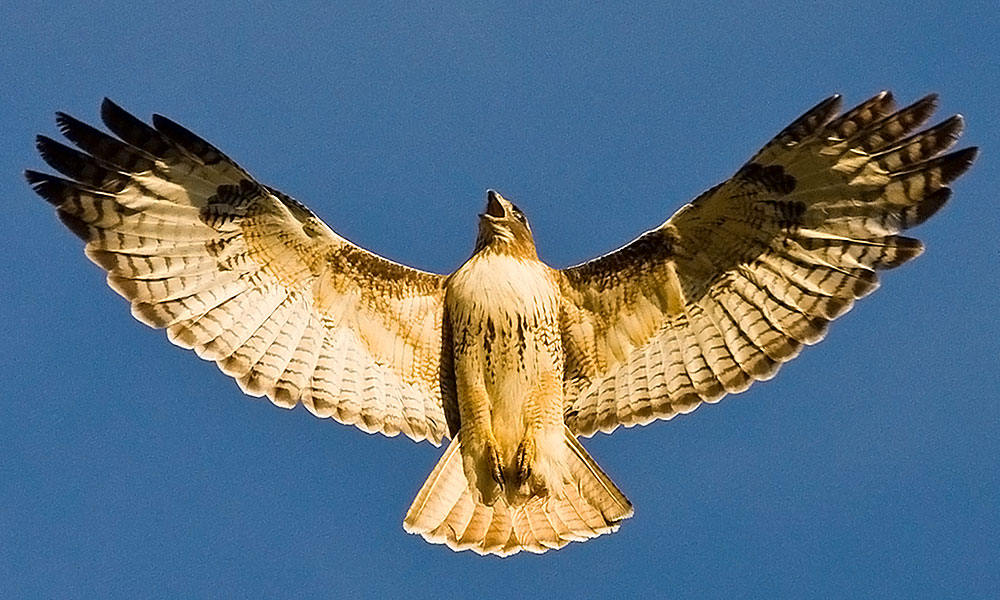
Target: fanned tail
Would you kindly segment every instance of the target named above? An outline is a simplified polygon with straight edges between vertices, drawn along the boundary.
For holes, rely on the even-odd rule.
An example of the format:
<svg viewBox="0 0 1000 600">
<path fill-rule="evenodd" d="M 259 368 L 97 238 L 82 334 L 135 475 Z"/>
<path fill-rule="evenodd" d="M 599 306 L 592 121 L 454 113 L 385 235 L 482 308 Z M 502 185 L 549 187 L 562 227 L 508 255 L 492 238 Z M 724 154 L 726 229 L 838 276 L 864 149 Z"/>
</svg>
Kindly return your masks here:
<svg viewBox="0 0 1000 600">
<path fill-rule="evenodd" d="M 468 549 L 480 554 L 512 555 L 522 550 L 537 553 L 559 548 L 572 541 L 580 541 L 617 531 L 620 521 L 633 515 L 632 505 L 567 429 L 565 433 L 569 479 L 556 496 L 533 497 L 521 506 L 511 506 L 501 498 L 491 507 L 477 500 L 463 470 L 459 436 L 454 439 L 422 487 L 403 521 L 406 532 L 422 535 L 428 542 L 444 544 L 456 551 Z"/>
</svg>

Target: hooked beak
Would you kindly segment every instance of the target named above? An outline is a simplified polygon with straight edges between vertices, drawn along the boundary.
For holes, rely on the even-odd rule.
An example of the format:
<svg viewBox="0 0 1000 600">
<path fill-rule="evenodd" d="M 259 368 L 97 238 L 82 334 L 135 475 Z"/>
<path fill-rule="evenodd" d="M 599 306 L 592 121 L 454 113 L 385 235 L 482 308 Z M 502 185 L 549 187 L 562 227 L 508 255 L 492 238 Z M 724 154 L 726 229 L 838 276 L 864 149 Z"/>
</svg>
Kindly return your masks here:
<svg viewBox="0 0 1000 600">
<path fill-rule="evenodd" d="M 494 190 L 491 189 L 487 191 L 487 203 L 486 210 L 483 216 L 487 216 L 495 218 L 502 218 L 507 214 L 501 201 L 503 198 Z"/>
</svg>

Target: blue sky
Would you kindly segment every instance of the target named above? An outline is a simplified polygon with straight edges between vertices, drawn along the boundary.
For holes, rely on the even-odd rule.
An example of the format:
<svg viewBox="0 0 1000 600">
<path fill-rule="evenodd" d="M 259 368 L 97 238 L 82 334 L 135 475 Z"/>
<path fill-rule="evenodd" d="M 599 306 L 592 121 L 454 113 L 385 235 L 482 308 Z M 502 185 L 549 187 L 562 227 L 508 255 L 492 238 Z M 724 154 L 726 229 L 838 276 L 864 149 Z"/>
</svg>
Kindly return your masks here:
<svg viewBox="0 0 1000 600">
<path fill-rule="evenodd" d="M 5 32 L 0 37 L 0 189 L 5 202 L 1 307 L 8 351 L 0 366 L 0 597 L 284 597 L 336 596 L 483 597 L 652 595 L 662 597 L 996 597 L 1000 590 L 1000 411 L 998 144 L 998 11 L 989 3 L 886 2 L 713 4 L 509 4 L 380 2 L 205 7 L 198 3 L 12 3 L 0 7 Z M 437 272 L 451 272 L 469 255 L 486 188 L 496 187 L 529 214 L 543 259 L 562 267 L 610 250 L 659 223 L 687 200 L 734 172 L 759 146 L 809 106 L 836 91 L 853 104 L 887 87 L 904 103 L 931 91 L 941 92 L 941 118 L 960 111 L 968 121 L 963 144 L 982 146 L 982 155 L 942 213 L 916 231 L 929 248 L 923 257 L 884 277 L 881 289 L 834 325 L 827 339 L 784 368 L 777 378 L 688 416 L 584 442 L 637 507 L 618 533 L 541 556 L 521 555 L 505 560 L 455 553 L 402 532 L 402 515 L 441 451 L 429 445 L 384 438 L 247 398 L 219 370 L 138 323 L 45 204 L 23 182 L 21 170 L 43 166 L 32 147 L 35 133 L 56 134 L 52 112 L 62 110 L 94 123 L 103 95 L 144 117 L 160 111 L 206 137 L 258 177 L 308 204 L 341 234 L 385 256 Z"/>
</svg>

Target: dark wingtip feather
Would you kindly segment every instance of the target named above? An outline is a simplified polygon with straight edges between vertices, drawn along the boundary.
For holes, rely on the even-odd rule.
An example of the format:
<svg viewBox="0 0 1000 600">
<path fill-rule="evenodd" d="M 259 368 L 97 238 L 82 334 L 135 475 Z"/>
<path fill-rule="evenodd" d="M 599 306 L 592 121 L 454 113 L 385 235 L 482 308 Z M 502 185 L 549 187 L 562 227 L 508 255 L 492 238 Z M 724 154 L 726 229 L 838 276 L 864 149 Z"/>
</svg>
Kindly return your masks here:
<svg viewBox="0 0 1000 600">
<path fill-rule="evenodd" d="M 891 90 L 882 90 L 871 98 L 863 103 L 862 105 L 868 104 L 880 106 L 885 108 L 889 108 L 895 106 L 895 96 Z"/>
<path fill-rule="evenodd" d="M 964 130 L 964 116 L 957 114 L 943 121 L 927 131 L 936 131 L 945 136 L 951 141 L 955 141 L 960 137 Z"/>
<path fill-rule="evenodd" d="M 59 142 L 45 135 L 36 135 L 36 148 L 43 160 L 51 167 L 59 172 L 72 178 L 76 178 L 76 173 L 81 169 L 79 153 Z"/>
<path fill-rule="evenodd" d="M 877 289 L 879 285 L 877 276 L 874 271 L 863 269 L 857 269 L 856 276 L 851 292 L 855 298 L 861 298 L 871 293 Z"/>
<path fill-rule="evenodd" d="M 907 227 L 912 227 L 923 223 L 941 209 L 951 197 L 952 193 L 950 188 L 944 187 L 933 192 L 920 201 L 916 208 L 913 221 L 907 224 Z"/>
<path fill-rule="evenodd" d="M 859 104 L 858 107 L 873 106 L 890 106 L 895 100 L 893 93 L 889 90 L 881 90 L 881 91 Z"/>
<path fill-rule="evenodd" d="M 152 123 L 155 129 L 180 146 L 201 159 L 207 164 L 217 162 L 221 156 L 221 152 L 204 139 L 183 126 L 170 119 L 159 114 L 153 114 Z"/>
<path fill-rule="evenodd" d="M 137 128 L 148 127 L 138 119 L 115 103 L 106 97 L 102 101 L 100 111 L 101 120 L 110 130 L 127 142 L 133 143 L 123 135 L 122 130 L 126 127 L 130 129 Z"/>
<path fill-rule="evenodd" d="M 951 117 L 945 120 L 944 123 L 947 123 L 952 129 L 951 133 L 957 136 L 964 132 L 965 120 L 963 114 L 956 114 Z"/>
<path fill-rule="evenodd" d="M 62 202 L 62 196 L 58 194 L 56 188 L 59 178 L 47 174 L 32 170 L 25 170 L 24 174 L 28 183 L 37 194 L 51 204 L 58 207 Z"/>
<path fill-rule="evenodd" d="M 889 113 L 896 107 L 896 98 L 891 90 L 883 90 L 873 98 L 873 101 Z"/>
<path fill-rule="evenodd" d="M 38 195 L 57 208 L 57 216 L 72 233 L 87 242 L 90 238 L 90 227 L 81 219 L 59 208 L 65 199 L 65 195 L 69 186 L 74 186 L 73 182 L 68 181 L 58 177 L 32 170 L 27 170 L 23 173 L 28 183 Z"/>
<path fill-rule="evenodd" d="M 795 142 L 811 134 L 831 121 L 840 111 L 843 103 L 841 94 L 833 94 L 823 100 L 807 111 L 783 130 L 779 137 L 788 137 Z"/>
<path fill-rule="evenodd" d="M 978 156 L 979 151 L 979 147 L 969 147 L 944 156 L 939 159 L 942 171 L 942 178 L 946 183 L 950 183 L 968 171 Z"/>
<path fill-rule="evenodd" d="M 919 99 L 898 112 L 908 114 L 912 120 L 912 128 L 918 127 L 927 121 L 937 109 L 939 104 L 939 97 L 937 93 L 930 93 Z"/>
<path fill-rule="evenodd" d="M 191 135 L 191 132 L 171 119 L 159 113 L 154 113 L 151 120 L 154 127 L 164 133 L 175 130 L 181 130 Z"/>
<path fill-rule="evenodd" d="M 56 123 L 59 130 L 66 138 L 79 145 L 82 136 L 94 133 L 105 135 L 100 132 L 90 125 L 64 112 L 56 112 Z"/>
<path fill-rule="evenodd" d="M 816 118 L 820 124 L 824 124 L 833 118 L 842 109 L 843 99 L 841 94 L 837 93 L 826 98 L 804 114 L 799 120 L 805 121 L 810 118 Z"/>
<path fill-rule="evenodd" d="M 876 268 L 882 270 L 895 268 L 921 255 L 924 250 L 924 245 L 920 240 L 904 236 L 895 235 L 886 239 L 891 242 L 896 251 L 892 259 L 877 265 Z"/>
<path fill-rule="evenodd" d="M 127 139 L 119 132 L 123 127 L 134 128 L 147 128 L 148 126 L 136 117 L 119 106 L 108 98 L 105 97 L 101 103 L 100 114 L 102 122 L 113 132 L 126 141 L 132 143 Z"/>
<path fill-rule="evenodd" d="M 895 105 L 895 101 L 891 91 L 883 90 L 830 121 L 826 127 L 832 138 L 847 139 L 872 123 L 884 118 L 893 112 Z"/>
<path fill-rule="evenodd" d="M 928 105 L 934 109 L 938 108 L 939 100 L 939 94 L 935 92 L 932 92 L 927 94 L 923 97 L 918 100 L 913 104 L 918 105 Z"/>
<path fill-rule="evenodd" d="M 109 118 L 113 119 L 118 117 L 123 114 L 130 116 L 127 112 L 109 98 L 104 96 L 101 103 L 100 112 L 102 120 L 106 123 Z"/>
<path fill-rule="evenodd" d="M 119 171 L 125 173 L 136 173 L 150 171 L 154 168 L 154 157 L 147 153 L 65 113 L 59 112 L 56 118 L 57 124 L 64 136 L 79 148 L 99 160 Z"/>
<path fill-rule="evenodd" d="M 44 161 L 55 170 L 69 178 L 89 188 L 109 192 L 119 192 L 127 184 L 127 180 L 121 177 L 118 173 L 103 166 L 99 160 L 93 157 L 43 135 L 39 135 L 36 139 L 36 146 Z"/>
<path fill-rule="evenodd" d="M 107 128 L 125 142 L 155 157 L 164 158 L 170 155 L 175 148 L 174 144 L 161 133 L 149 125 L 126 111 L 110 100 L 105 98 L 101 106 L 101 117 Z"/>
<path fill-rule="evenodd" d="M 67 113 L 58 110 L 55 114 L 55 119 L 58 130 L 65 135 L 68 129 L 71 129 L 75 122 L 80 122 L 76 119 Z"/>
<path fill-rule="evenodd" d="M 35 149 L 41 154 L 44 160 L 47 149 L 50 145 L 58 145 L 59 143 L 44 134 L 38 134 L 35 138 Z"/>
<path fill-rule="evenodd" d="M 89 225 L 81 219 L 69 213 L 62 210 L 58 210 L 57 215 L 64 225 L 75 235 L 79 238 L 85 241 L 89 241 L 91 237 L 91 229 Z"/>
</svg>

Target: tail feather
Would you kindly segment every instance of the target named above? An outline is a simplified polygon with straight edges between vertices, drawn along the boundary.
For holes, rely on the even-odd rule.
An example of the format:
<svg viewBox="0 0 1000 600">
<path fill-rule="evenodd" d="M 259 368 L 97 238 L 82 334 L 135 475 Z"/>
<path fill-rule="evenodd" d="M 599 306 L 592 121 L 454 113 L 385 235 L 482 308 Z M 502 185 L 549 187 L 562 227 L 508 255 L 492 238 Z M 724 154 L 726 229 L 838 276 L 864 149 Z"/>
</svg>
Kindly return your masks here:
<svg viewBox="0 0 1000 600">
<path fill-rule="evenodd" d="M 570 432 L 566 430 L 569 479 L 554 496 L 532 498 L 520 506 L 510 506 L 501 498 L 491 507 L 476 500 L 462 467 L 461 446 L 457 435 L 433 470 L 412 504 L 404 521 L 406 531 L 421 535 L 430 542 L 445 544 L 456 551 L 470 549 L 480 554 L 494 554 L 506 556 L 525 550 L 536 553 L 559 548 L 572 541 L 581 541 L 618 530 L 621 520 L 632 515 L 632 505 L 587 453 Z"/>
</svg>

